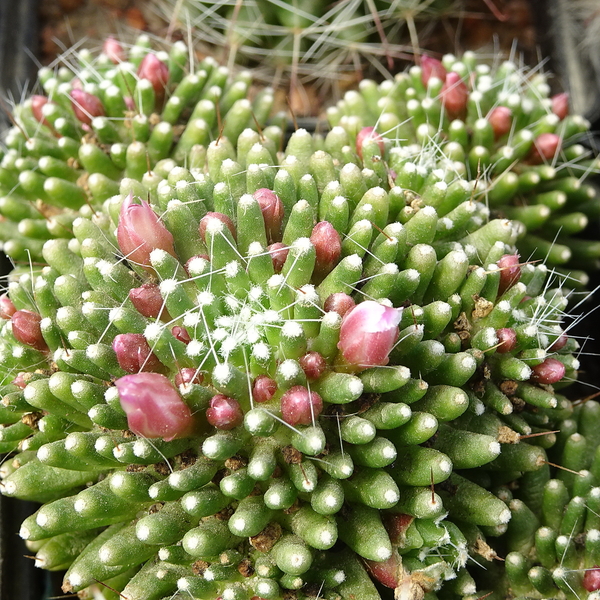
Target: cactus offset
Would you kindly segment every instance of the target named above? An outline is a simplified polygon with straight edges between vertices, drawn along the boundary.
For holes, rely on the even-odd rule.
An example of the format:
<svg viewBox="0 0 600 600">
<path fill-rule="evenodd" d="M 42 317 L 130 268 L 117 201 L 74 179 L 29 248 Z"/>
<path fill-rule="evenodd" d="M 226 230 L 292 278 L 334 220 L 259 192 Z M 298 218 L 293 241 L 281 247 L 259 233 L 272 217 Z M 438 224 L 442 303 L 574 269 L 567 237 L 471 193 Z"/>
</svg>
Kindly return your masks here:
<svg viewBox="0 0 600 600">
<path fill-rule="evenodd" d="M 46 264 L 16 268 L 0 306 L 2 388 L 0 450 L 15 453 L 2 467 L 2 493 L 44 503 L 20 530 L 39 566 L 68 569 L 63 588 L 89 598 L 99 580 L 131 600 L 174 598 L 380 599 L 371 577 L 409 599 L 478 593 L 466 564 L 469 556 L 495 557 L 491 537 L 509 535 L 512 506 L 493 493 L 499 482 L 528 481 L 546 469 L 544 447 L 522 438 L 536 429 L 545 432 L 572 413 L 572 404 L 556 391 L 577 376 L 576 343 L 561 327 L 568 295 L 543 264 L 520 264 L 515 249 L 523 225 L 503 218 L 491 219 L 479 191 L 478 172 L 450 162 L 429 137 L 422 148 L 396 146 L 373 132 L 354 149 L 348 144 L 365 124 L 359 112 L 321 139 L 299 128 L 280 152 L 281 128 L 247 129 L 251 109 L 232 83 L 222 97 L 223 135 L 192 118 L 178 138 L 159 138 L 165 123 L 185 123 L 185 112 L 168 118 L 186 69 L 174 59 L 167 72 L 177 86 L 158 117 L 140 117 L 108 107 L 115 98 L 102 76 L 77 95 L 80 114 L 67 104 L 62 122 L 46 124 L 36 115 L 38 99 L 16 109 L 18 120 L 43 132 L 45 146 L 11 133 L 2 173 L 16 177 L 24 191 L 10 196 L 21 207 L 48 182 L 22 183 L 19 168 L 40 177 L 31 162 L 69 142 L 88 174 L 87 186 L 54 175 L 56 190 L 70 182 L 57 211 L 70 224 L 61 236 L 46 241 L 32 257 Z M 158 55 L 125 87 L 141 91 L 135 107 L 146 106 L 151 114 L 167 80 Z M 183 103 L 192 114 L 208 107 L 196 87 Z M 88 192 L 93 173 L 102 173 L 103 193 Z M 417 152 L 420 163 L 411 167 L 402 157 L 402 152 Z M 118 136 L 110 150 L 103 135 L 114 125 Z M 455 114 L 462 113 L 461 99 L 446 96 Z M 269 103 L 267 91 L 255 101 L 255 110 Z M 6 241 L 30 247 L 33 236 Z M 142 61 L 138 44 L 129 58 Z"/>
</svg>

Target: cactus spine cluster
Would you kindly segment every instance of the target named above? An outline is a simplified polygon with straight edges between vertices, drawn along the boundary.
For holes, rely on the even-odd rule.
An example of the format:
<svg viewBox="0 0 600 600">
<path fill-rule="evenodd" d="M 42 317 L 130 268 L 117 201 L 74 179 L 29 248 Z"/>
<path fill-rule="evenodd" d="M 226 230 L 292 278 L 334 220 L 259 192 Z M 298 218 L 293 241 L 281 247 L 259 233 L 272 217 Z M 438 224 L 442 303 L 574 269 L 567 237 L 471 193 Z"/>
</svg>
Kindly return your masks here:
<svg viewBox="0 0 600 600">
<path fill-rule="evenodd" d="M 157 10 L 172 26 L 179 25 L 200 42 L 209 45 L 218 56 L 225 50 L 224 60 L 253 67 L 264 79 L 290 82 L 293 93 L 299 85 L 309 82 L 335 89 L 338 94 L 365 69 L 388 73 L 398 58 L 405 56 L 407 49 L 417 52 L 432 22 L 459 16 L 462 8 L 460 2 L 417 0 L 399 3 L 388 0 L 367 1 L 345 0 L 331 4 L 313 0 L 309 2 L 269 0 L 225 1 L 185 0 L 181 2 L 158 0 L 154 3 Z"/>
<path fill-rule="evenodd" d="M 569 598 L 568 586 L 594 587 L 581 570 L 595 565 L 595 521 L 580 516 L 596 514 L 596 403 L 575 407 L 559 390 L 578 376 L 577 343 L 563 327 L 569 279 L 541 264 L 518 259 L 535 225 L 524 217 L 536 211 L 556 227 L 576 202 L 597 211 L 592 188 L 569 177 L 592 169 L 595 163 L 566 140 L 586 130 L 583 120 L 554 112 L 543 83 L 534 78 L 518 106 L 512 86 L 527 79 L 508 62 L 491 72 L 473 61 L 450 58 L 429 80 L 416 70 L 379 86 L 367 81 L 328 114 L 334 127 L 323 137 L 298 129 L 285 144 L 283 130 L 268 121 L 272 94 L 266 89 L 249 102 L 247 74 L 236 77 L 207 60 L 193 68 L 181 43 L 165 55 L 152 53 L 143 38 L 128 54 L 112 39 L 98 58 L 84 53 L 77 79 L 45 72 L 40 75 L 47 96 L 35 96 L 17 107 L 0 169 L 5 247 L 17 264 L 0 304 L 2 388 L 0 450 L 11 454 L 2 465 L 2 493 L 44 503 L 22 526 L 21 535 L 41 568 L 67 570 L 63 590 L 91 598 L 101 581 L 106 599 L 380 599 L 374 579 L 408 599 L 476 598 L 487 593 L 543 594 L 553 585 Z M 546 449 L 579 474 L 549 481 Z M 554 536 L 554 554 L 541 542 L 536 517 L 543 488 L 543 526 Z M 510 128 L 496 137 L 491 109 L 506 106 Z M 555 131 L 551 151 L 539 140 L 550 123 Z M 487 581 L 469 559 L 491 564 Z M 542 199 L 565 195 L 558 208 Z M 492 564 L 509 550 L 505 568 Z M 576 244 L 566 231 L 560 243 Z"/>
</svg>

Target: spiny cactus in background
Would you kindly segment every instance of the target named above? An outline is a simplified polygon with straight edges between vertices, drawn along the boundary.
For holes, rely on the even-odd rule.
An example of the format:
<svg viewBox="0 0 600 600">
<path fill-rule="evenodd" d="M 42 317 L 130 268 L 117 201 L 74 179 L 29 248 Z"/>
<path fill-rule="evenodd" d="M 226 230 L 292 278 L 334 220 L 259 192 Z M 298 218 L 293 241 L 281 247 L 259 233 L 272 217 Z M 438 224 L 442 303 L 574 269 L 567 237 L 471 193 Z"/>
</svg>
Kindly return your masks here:
<svg viewBox="0 0 600 600">
<path fill-rule="evenodd" d="M 41 568 L 68 569 L 63 588 L 91 598 L 101 581 L 106 599 L 155 600 L 188 598 L 233 600 L 380 599 L 372 578 L 409 600 L 479 596 L 482 588 L 466 568 L 468 558 L 494 559 L 493 538 L 507 536 L 512 509 L 494 492 L 500 483 L 523 486 L 544 467 L 554 425 L 572 414 L 572 404 L 557 391 L 578 376 L 577 344 L 560 325 L 569 299 L 543 264 L 520 263 L 514 245 L 523 227 L 517 221 L 490 219 L 476 176 L 427 144 L 413 173 L 418 186 L 403 182 L 389 141 L 335 127 L 323 138 L 298 129 L 280 152 L 281 128 L 245 129 L 250 111 L 242 119 L 231 109 L 222 124 L 231 136 L 203 133 L 162 143 L 162 155 L 141 167 L 140 153 L 149 153 L 161 119 L 148 117 L 145 149 L 137 137 L 121 141 L 124 162 L 100 139 L 107 127 L 121 127 L 121 121 L 85 122 L 85 144 L 58 129 L 74 123 L 81 105 L 90 113 L 110 88 L 101 77 L 96 87 L 84 90 L 73 110 L 68 96 L 35 118 L 32 104 L 16 108 L 16 122 L 44 131 L 47 155 L 63 144 L 90 145 L 98 149 L 85 171 L 104 174 L 105 193 L 82 198 L 78 184 L 67 188 L 59 208 L 70 217 L 68 234 L 39 244 L 36 263 L 16 267 L 0 304 L 0 366 L 2 377 L 0 451 L 12 453 L 0 470 L 3 494 L 44 503 L 22 526 L 21 534 Z M 13 129 L 4 172 L 19 173 L 38 142 Z M 154 62 L 159 94 L 172 72 Z M 70 181 L 54 175 L 57 182 L 31 189 L 45 191 Z M 73 113 L 51 122 L 55 105 Z M 114 166 L 109 175 L 96 170 L 98 164 Z M 495 570 L 499 586 L 506 576 Z"/>
<path fill-rule="evenodd" d="M 598 218 L 600 205 L 595 186 L 586 183 L 586 178 L 597 171 L 598 165 L 591 152 L 577 142 L 584 142 L 590 124 L 579 115 L 570 115 L 566 93 L 550 97 L 546 77 L 537 70 L 519 68 L 510 60 L 491 67 L 478 63 L 475 54 L 468 52 L 459 61 L 451 54 L 440 61 L 423 55 L 421 65 L 380 84 L 367 80 L 361 81 L 358 91 L 348 91 L 344 99 L 328 110 L 328 118 L 335 131 L 362 141 L 368 127 L 373 128 L 368 136 L 376 156 L 381 154 L 374 142 L 392 146 L 385 158 L 394 172 L 395 183 L 423 195 L 424 174 L 419 171 L 428 167 L 428 150 L 447 162 L 439 188 L 428 195 L 428 202 L 445 215 L 448 178 L 459 176 L 479 179 L 476 196 L 490 208 L 491 216 L 517 220 L 525 226 L 516 245 L 524 258 L 544 261 L 559 272 L 570 275 L 573 283 L 587 281 L 585 270 L 596 269 L 600 258 L 600 242 L 573 237 L 585 229 L 590 218 Z"/>
<path fill-rule="evenodd" d="M 190 30 L 194 38 L 210 45 L 217 56 L 231 67 L 235 63 L 252 66 L 268 81 L 281 81 L 286 87 L 291 83 L 292 95 L 300 82 L 315 82 L 320 86 L 342 90 L 355 82 L 365 68 L 387 74 L 394 69 L 394 61 L 413 53 L 419 54 L 419 37 L 424 38 L 431 26 L 445 18 L 458 17 L 463 9 L 462 2 L 422 0 L 397 2 L 389 0 L 344 0 L 330 4 L 316 0 L 308 2 L 268 0 L 226 1 L 185 0 L 181 2 L 157 0 L 154 4 L 156 11 L 174 26 L 178 23 L 185 31 Z"/>
<path fill-rule="evenodd" d="M 251 102 L 248 98 L 251 76 L 246 70 L 235 75 L 209 58 L 195 64 L 188 64 L 189 52 L 183 43 L 174 43 L 168 53 L 151 51 L 148 36 L 141 36 L 127 53 L 116 39 L 107 40 L 100 55 L 96 57 L 84 50 L 70 63 L 54 72 L 46 68 L 40 69 L 40 82 L 45 95 L 34 95 L 14 110 L 15 126 L 5 136 L 6 149 L 0 163 L 0 235 L 6 253 L 15 261 L 41 261 L 44 241 L 51 238 L 72 238 L 72 223 L 81 210 L 92 210 L 133 178 L 154 189 L 162 174 L 167 174 L 175 165 L 203 166 L 205 147 L 221 133 L 234 145 L 243 129 L 263 126 L 272 109 L 273 96 L 269 88 L 262 89 Z M 263 132 L 264 137 L 276 136 L 270 149 L 274 153 L 280 132 L 267 126 Z"/>
</svg>

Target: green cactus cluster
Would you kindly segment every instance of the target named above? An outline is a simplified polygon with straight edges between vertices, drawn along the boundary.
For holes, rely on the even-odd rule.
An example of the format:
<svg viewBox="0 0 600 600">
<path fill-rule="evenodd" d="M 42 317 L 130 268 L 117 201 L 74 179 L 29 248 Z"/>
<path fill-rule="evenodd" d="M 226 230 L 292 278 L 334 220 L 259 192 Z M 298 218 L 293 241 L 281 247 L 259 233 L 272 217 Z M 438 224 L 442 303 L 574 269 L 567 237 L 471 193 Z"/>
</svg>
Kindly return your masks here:
<svg viewBox="0 0 600 600">
<path fill-rule="evenodd" d="M 446 89 L 440 71 L 432 73 L 425 63 L 380 84 L 364 79 L 358 89 L 347 92 L 343 99 L 326 111 L 331 127 L 342 127 L 351 138 L 363 127 L 372 127 L 393 146 L 387 158 L 389 167 L 397 173 L 396 182 L 418 191 L 414 167 L 429 167 L 431 154 L 423 150 L 433 150 L 446 160 L 444 178 L 461 177 L 478 180 L 477 197 L 483 197 L 492 217 L 508 218 L 524 224 L 517 243 L 518 252 L 529 259 L 541 260 L 558 272 L 587 281 L 586 271 L 597 269 L 600 256 L 600 243 L 577 236 L 600 214 L 596 188 L 585 179 L 598 168 L 595 158 L 585 144 L 589 124 L 582 116 L 565 114 L 557 105 L 567 100 L 565 94 L 550 98 L 548 79 L 543 73 L 533 73 L 508 60 L 494 68 L 480 63 L 474 53 L 466 52 L 460 60 L 447 54 L 438 67 L 460 76 L 456 83 Z M 444 108 L 444 98 L 454 93 L 458 96 L 458 107 L 450 111 Z M 504 124 L 497 123 L 502 112 L 510 116 Z M 469 80 L 468 98 L 460 82 Z M 442 201 L 432 199 L 436 209 Z"/>
<path fill-rule="evenodd" d="M 367 81 L 327 113 L 333 128 L 324 136 L 297 129 L 286 142 L 281 125 L 268 120 L 273 95 L 265 89 L 248 102 L 248 75 L 235 75 L 208 60 L 192 67 L 181 43 L 157 59 L 168 67 L 163 100 L 138 69 L 149 48 L 142 38 L 120 63 L 83 53 L 76 81 L 62 71 L 39 75 L 48 98 L 19 104 L 0 168 L 2 231 L 6 251 L 17 263 L 0 304 L 1 451 L 8 454 L 0 469 L 2 494 L 43 503 L 21 526 L 21 535 L 40 568 L 66 571 L 63 589 L 89 599 L 101 589 L 106 599 L 380 600 L 374 579 L 408 600 L 478 598 L 491 590 L 535 597 L 580 593 L 584 570 L 595 563 L 598 409 L 594 401 L 575 406 L 561 390 L 578 376 L 577 346 L 565 323 L 570 273 L 544 244 L 560 228 L 560 244 L 574 253 L 576 242 L 561 226 L 576 208 L 584 215 L 598 211 L 593 189 L 579 180 L 597 165 L 579 146 L 565 144 L 586 130 L 580 117 L 553 118 L 544 82 L 505 63 L 492 73 L 468 55 L 460 62 L 448 56 L 444 64 L 468 84 L 469 111 L 456 116 L 437 98 L 442 86 L 415 70 L 380 85 Z M 143 385 L 148 420 L 161 412 L 152 402 L 176 395 L 175 427 L 155 435 L 129 411 L 128 377 Z M 505 140 L 492 141 L 483 121 L 490 108 L 508 103 L 516 119 Z M 547 164 L 535 164 L 533 144 L 551 126 L 562 142 Z M 551 480 L 547 456 L 569 468 Z M 158 309 L 139 301 L 138 290 L 158 296 Z M 549 265 L 526 261 L 536 245 Z M 349 327 L 360 308 L 368 310 L 368 320 Z M 364 347 L 384 355 L 360 362 Z M 369 328 L 393 337 L 372 342 Z M 394 324 L 386 328 L 377 318 L 382 311 Z M 487 579 L 476 565 L 489 562 Z"/>
</svg>

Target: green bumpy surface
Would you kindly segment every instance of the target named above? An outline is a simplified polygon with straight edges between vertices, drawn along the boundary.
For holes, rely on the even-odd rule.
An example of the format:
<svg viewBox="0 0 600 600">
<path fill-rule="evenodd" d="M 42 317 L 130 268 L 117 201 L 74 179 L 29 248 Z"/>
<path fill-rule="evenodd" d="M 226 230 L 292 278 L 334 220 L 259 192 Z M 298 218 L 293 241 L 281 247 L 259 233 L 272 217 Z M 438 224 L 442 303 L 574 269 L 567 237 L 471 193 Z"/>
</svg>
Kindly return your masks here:
<svg viewBox="0 0 600 600">
<path fill-rule="evenodd" d="M 597 446 L 582 414 L 597 407 L 593 402 L 577 409 L 557 391 L 578 375 L 574 339 L 555 352 L 568 299 L 544 264 L 523 264 L 519 282 L 499 295 L 498 259 L 514 250 L 525 228 L 520 222 L 491 218 L 485 201 L 494 182 L 450 158 L 437 130 L 421 146 L 366 143 L 359 160 L 352 140 L 365 121 L 334 128 L 324 139 L 298 129 L 284 147 L 277 125 L 253 132 L 249 105 L 243 98 L 222 106 L 223 136 L 205 122 L 198 137 L 176 128 L 198 107 L 202 90 L 196 89 L 172 124 L 174 139 L 155 146 L 160 116 L 108 115 L 118 137 L 101 139 L 107 124 L 95 122 L 83 140 L 67 103 L 60 106 L 74 135 L 58 137 L 32 119 L 26 103 L 15 111 L 22 130 L 11 130 L 2 169 L 5 196 L 40 229 L 48 228 L 36 243 L 29 228 L 4 244 L 18 261 L 30 250 L 32 265 L 14 269 L 8 292 L 16 308 L 39 313 L 48 354 L 16 341 L 9 319 L 0 328 L 2 387 L 0 449 L 13 455 L 2 464 L 2 493 L 44 503 L 20 530 L 40 567 L 67 570 L 63 589 L 91 598 L 99 580 L 129 600 L 195 599 L 380 599 L 368 572 L 410 599 L 475 598 L 506 580 L 515 593 L 531 595 L 522 561 L 536 561 L 529 531 L 510 526 L 536 500 L 547 475 L 546 451 L 556 440 L 553 434 L 523 439 L 532 432 L 550 432 L 558 422 L 574 424 L 571 438 L 559 437 L 560 459 L 572 469 L 590 468 L 589 489 L 594 485 L 594 462 L 580 462 L 569 448 L 589 436 L 589 449 Z M 203 382 L 179 386 L 181 396 L 203 425 L 198 436 L 169 441 L 140 438 L 130 431 L 113 381 L 124 375 L 111 344 L 121 333 L 142 333 L 170 379 L 184 366 L 202 370 Z M 337 291 L 403 308 L 399 339 L 387 365 L 349 374 L 340 364 L 337 347 L 341 317 L 324 309 L 325 300 Z M 174 237 L 177 258 L 159 249 L 151 253 L 152 269 L 143 269 L 121 257 L 115 234 L 121 205 L 128 192 L 148 200 Z M 299 360 L 307 350 L 318 351 L 328 364 L 324 373 L 309 385 L 323 398 L 324 410 L 312 425 L 291 427 L 282 421 L 279 400 L 287 389 L 307 382 Z M 21 183 L 21 169 L 40 175 L 39 160 L 60 151 L 67 136 L 71 154 L 58 157 L 73 171 L 69 196 L 38 198 Z M 280 274 L 274 271 L 259 206 L 251 195 L 259 188 L 273 189 L 284 203 L 283 243 L 291 250 Z M 330 221 L 342 239 L 342 254 L 326 278 L 315 270 L 315 248 L 309 240 L 316 222 Z M 237 399 L 245 413 L 244 424 L 229 431 L 215 430 L 203 417 L 210 400 L 218 392 Z M 142 317 L 131 304 L 128 291 L 147 282 L 158 283 L 171 321 Z M 469 556 L 481 563 L 494 557 L 497 537 L 499 555 L 505 547 L 519 555 L 481 589 L 466 567 Z M 550 355 L 566 365 L 565 379 L 553 387 L 533 382 L 530 370 Z M 279 390 L 269 402 L 255 405 L 248 390 L 259 374 L 274 378 Z M 204 241 L 197 228 L 208 210 L 226 214 L 236 226 L 237 240 L 225 226 L 208 227 Z M 500 328 L 514 328 L 518 343 L 510 353 L 496 352 Z M 106 90 L 101 59 L 87 71 L 99 94 Z M 565 499 L 596 494 L 573 481 L 566 485 Z M 552 510 L 544 508 L 545 525 L 570 536 Z M 100 150 L 86 165 L 85 179 L 81 149 L 90 144 Z M 185 328 L 193 341 L 185 344 L 170 332 L 175 325 Z M 511 163 L 511 173 L 539 172 L 540 168 Z M 520 505 L 501 484 L 520 484 Z M 52 208 L 56 216 L 46 221 L 33 210 Z M 190 77 L 182 66 L 170 89 Z M 590 561 L 573 548 L 573 565 Z M 47 89 L 60 88 L 57 77 L 47 77 Z M 553 569 L 554 563 L 539 556 L 543 568 Z M 57 236 L 54 221 L 68 224 Z M 570 174 L 558 165 L 553 176 Z M 414 175 L 414 186 L 404 182 L 403 176 Z M 103 587 L 106 599 L 120 597 Z M 185 270 L 187 260 L 205 254 Z"/>
</svg>

